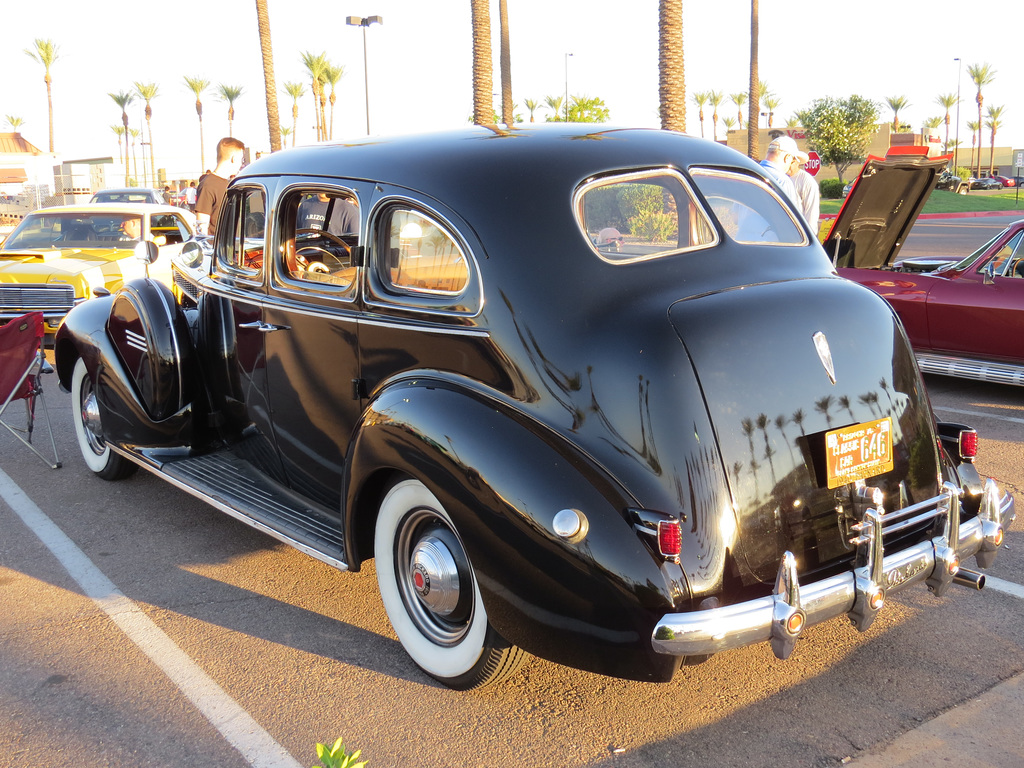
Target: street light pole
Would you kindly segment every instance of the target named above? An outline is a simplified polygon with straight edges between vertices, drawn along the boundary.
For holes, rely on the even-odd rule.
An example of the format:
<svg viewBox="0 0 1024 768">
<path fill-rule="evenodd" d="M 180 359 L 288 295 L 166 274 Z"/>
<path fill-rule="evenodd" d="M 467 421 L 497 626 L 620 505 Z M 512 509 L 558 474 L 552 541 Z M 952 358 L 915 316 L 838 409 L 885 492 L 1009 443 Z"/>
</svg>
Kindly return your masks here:
<svg viewBox="0 0 1024 768">
<path fill-rule="evenodd" d="M 958 155 L 959 151 L 960 106 L 960 90 L 961 84 L 962 60 L 958 57 L 953 59 L 958 63 L 958 78 L 957 99 L 956 118 L 957 122 L 955 138 L 955 143 L 953 161 L 953 173 L 956 173 Z"/>
<path fill-rule="evenodd" d="M 366 129 L 367 135 L 370 135 L 369 100 L 368 91 L 368 76 L 367 55 L 366 32 L 367 27 L 375 23 L 382 24 L 383 20 L 381 16 L 362 17 L 352 16 L 348 16 L 345 22 L 349 25 L 362 27 L 363 37 L 364 59 L 364 86 L 366 105 Z"/>
<path fill-rule="evenodd" d="M 568 58 L 573 56 L 573 53 L 565 53 L 564 62 L 565 60 L 565 122 L 568 122 L 569 105 L 568 86 Z"/>
</svg>

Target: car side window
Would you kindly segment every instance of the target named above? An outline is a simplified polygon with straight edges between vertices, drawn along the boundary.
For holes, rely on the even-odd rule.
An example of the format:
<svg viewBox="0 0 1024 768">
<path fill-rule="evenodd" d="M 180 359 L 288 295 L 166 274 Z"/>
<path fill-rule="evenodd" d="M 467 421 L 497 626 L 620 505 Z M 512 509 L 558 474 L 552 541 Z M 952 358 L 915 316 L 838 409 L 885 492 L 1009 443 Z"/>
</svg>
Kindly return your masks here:
<svg viewBox="0 0 1024 768">
<path fill-rule="evenodd" d="M 754 177 L 739 173 L 708 169 L 695 169 L 691 173 L 695 184 L 707 200 L 716 218 L 729 237 L 739 242 L 751 244 L 792 245 L 803 245 L 808 242 L 802 229 L 789 210 L 767 185 Z"/>
<path fill-rule="evenodd" d="M 662 170 L 622 174 L 597 180 L 583 186 L 575 195 L 575 210 L 578 223 L 594 249 L 603 259 L 614 263 L 631 262 L 711 246 L 719 239 L 704 211 L 694 197 L 686 181 L 677 171 Z"/>
<path fill-rule="evenodd" d="M 378 274 L 386 289 L 395 292 L 455 296 L 464 290 L 469 280 L 469 268 L 465 253 L 444 225 L 422 212 L 397 206 L 385 213 L 380 230 L 382 259 L 378 262 Z"/>
<path fill-rule="evenodd" d="M 331 189 L 298 189 L 287 193 L 280 207 L 281 225 L 280 273 L 285 280 L 337 289 L 349 289 L 355 285 L 357 265 L 352 252 L 359 247 L 360 215 L 358 200 L 353 193 Z"/>
<path fill-rule="evenodd" d="M 218 267 L 223 270 L 253 277 L 260 275 L 263 268 L 265 229 L 265 203 L 262 188 L 242 187 L 230 190 L 225 203 L 227 207 L 226 215 L 222 217 L 225 226 L 218 230 L 216 242 L 216 255 Z"/>
<path fill-rule="evenodd" d="M 156 214 L 151 216 L 150 225 L 151 236 L 154 240 L 159 237 L 163 237 L 165 244 L 180 244 L 190 237 L 187 226 L 181 217 L 174 214 Z"/>
</svg>

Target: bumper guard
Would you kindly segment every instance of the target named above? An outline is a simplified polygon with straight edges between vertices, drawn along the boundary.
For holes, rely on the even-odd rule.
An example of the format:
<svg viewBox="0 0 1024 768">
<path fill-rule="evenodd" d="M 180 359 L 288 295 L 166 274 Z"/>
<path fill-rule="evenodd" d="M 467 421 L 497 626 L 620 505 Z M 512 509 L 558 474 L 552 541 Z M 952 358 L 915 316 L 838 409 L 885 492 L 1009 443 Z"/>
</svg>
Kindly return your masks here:
<svg viewBox="0 0 1024 768">
<path fill-rule="evenodd" d="M 859 546 L 855 569 L 802 587 L 798 581 L 795 555 L 787 551 L 782 558 L 772 595 L 720 608 L 665 615 L 655 626 L 651 643 L 655 652 L 680 656 L 705 655 L 770 640 L 775 655 L 782 660 L 790 655 L 802 629 L 846 613 L 859 631 L 867 630 L 884 604 L 885 596 L 922 581 L 940 597 L 952 582 L 980 590 L 984 585 L 984 575 L 960 567 L 960 562 L 973 554 L 980 568 L 989 568 L 1004 538 L 1004 527 L 1015 519 L 1015 501 L 1009 493 L 1001 496 L 995 481 L 987 479 L 978 516 L 964 523 L 960 523 L 960 489 L 947 481 L 940 495 L 932 500 L 944 521 L 942 533 L 927 541 L 886 556 L 882 544 L 882 507 L 868 510 L 851 543 Z"/>
</svg>

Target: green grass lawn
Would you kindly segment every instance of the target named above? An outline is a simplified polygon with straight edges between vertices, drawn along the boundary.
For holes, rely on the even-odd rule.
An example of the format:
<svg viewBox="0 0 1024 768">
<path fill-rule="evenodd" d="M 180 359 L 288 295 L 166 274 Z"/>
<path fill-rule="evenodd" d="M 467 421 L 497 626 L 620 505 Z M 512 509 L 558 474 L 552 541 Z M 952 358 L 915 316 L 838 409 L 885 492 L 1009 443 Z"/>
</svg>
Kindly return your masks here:
<svg viewBox="0 0 1024 768">
<path fill-rule="evenodd" d="M 923 209 L 922 213 L 955 213 L 989 211 L 1005 211 L 1024 210 L 1024 189 L 1021 189 L 1019 195 L 1015 187 L 998 192 L 984 192 L 976 190 L 964 195 L 960 195 L 944 190 L 935 190 L 929 198 Z M 821 202 L 821 214 L 834 214 L 838 212 L 843 200 L 823 200 Z"/>
</svg>

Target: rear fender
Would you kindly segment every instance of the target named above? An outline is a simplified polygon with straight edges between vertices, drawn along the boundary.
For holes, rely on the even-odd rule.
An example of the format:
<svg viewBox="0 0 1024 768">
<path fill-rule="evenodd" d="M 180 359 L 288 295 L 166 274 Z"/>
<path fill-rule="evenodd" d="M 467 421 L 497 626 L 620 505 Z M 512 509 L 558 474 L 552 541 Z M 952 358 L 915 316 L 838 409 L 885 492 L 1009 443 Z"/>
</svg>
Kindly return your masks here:
<svg viewBox="0 0 1024 768">
<path fill-rule="evenodd" d="M 370 555 L 382 473 L 400 472 L 423 481 L 451 516 L 473 564 L 490 621 L 505 638 L 537 656 L 598 672 L 637 679 L 668 679 L 678 660 L 655 657 L 647 640 L 656 618 L 687 597 L 682 573 L 674 563 L 661 563 L 641 541 L 622 513 L 635 502 L 583 454 L 557 436 L 533 425 L 521 413 L 448 384 L 422 381 L 397 383 L 372 400 L 350 448 L 346 490 L 345 530 L 350 566 Z M 585 514 L 589 531 L 581 541 L 567 541 L 553 533 L 554 514 L 569 507 Z"/>
</svg>

